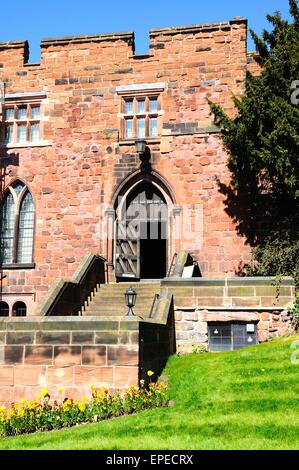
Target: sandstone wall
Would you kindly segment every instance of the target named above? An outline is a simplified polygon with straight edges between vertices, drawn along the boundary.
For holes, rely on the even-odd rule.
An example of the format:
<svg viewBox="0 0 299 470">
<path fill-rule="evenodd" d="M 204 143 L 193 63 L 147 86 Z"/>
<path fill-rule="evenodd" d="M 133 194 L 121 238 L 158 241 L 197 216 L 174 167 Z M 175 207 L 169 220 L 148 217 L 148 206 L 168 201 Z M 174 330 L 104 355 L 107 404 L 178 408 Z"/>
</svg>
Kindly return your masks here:
<svg viewBox="0 0 299 470">
<path fill-rule="evenodd" d="M 120 141 L 120 99 L 115 88 L 121 85 L 153 83 L 164 83 L 165 88 L 161 95 L 163 114 L 163 127 L 160 138 L 147 140 L 151 155 L 152 168 L 168 181 L 179 207 L 189 204 L 200 208 L 202 217 L 194 230 L 192 238 L 181 237 L 176 246 L 177 251 L 186 249 L 197 256 L 203 276 L 234 275 L 240 263 L 248 260 L 249 248 L 237 233 L 235 223 L 225 211 L 224 196 L 220 190 L 221 184 L 229 184 L 230 178 L 227 169 L 227 156 L 211 116 L 207 98 L 221 104 L 228 113 L 234 114 L 232 94 L 242 94 L 247 65 L 246 52 L 247 21 L 242 18 L 227 22 L 189 27 L 152 30 L 150 34 L 150 51 L 148 55 L 134 55 L 134 35 L 130 33 L 65 38 L 43 41 L 41 45 L 41 64 L 27 64 L 28 44 L 21 41 L 0 43 L 0 81 L 5 82 L 5 94 L 45 92 L 46 98 L 43 103 L 43 142 L 30 146 L 20 145 L 1 147 L 1 155 L 15 157 L 5 163 L 5 187 L 18 178 L 25 182 L 32 192 L 36 207 L 34 259 L 35 267 L 17 268 L 5 271 L 6 277 L 3 283 L 3 297 L 10 295 L 12 300 L 25 295 L 30 299 L 29 314 L 44 297 L 56 277 L 69 277 L 79 264 L 85 254 L 91 252 L 107 257 L 106 222 L 105 207 L 110 207 L 113 195 L 121 181 L 140 167 L 140 162 L 133 142 Z M 169 264 L 173 253 L 169 253 Z"/>
</svg>

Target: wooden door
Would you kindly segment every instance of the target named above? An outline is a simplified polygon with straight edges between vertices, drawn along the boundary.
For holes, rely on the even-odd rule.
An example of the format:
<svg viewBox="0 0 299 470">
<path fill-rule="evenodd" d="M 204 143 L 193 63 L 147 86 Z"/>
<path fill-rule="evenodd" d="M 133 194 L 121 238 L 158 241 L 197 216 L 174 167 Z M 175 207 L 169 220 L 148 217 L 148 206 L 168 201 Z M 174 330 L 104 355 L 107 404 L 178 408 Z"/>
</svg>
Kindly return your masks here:
<svg viewBox="0 0 299 470">
<path fill-rule="evenodd" d="M 116 254 L 115 259 L 116 273 L 116 277 L 127 278 L 134 278 L 139 279 L 140 275 L 140 240 L 138 231 L 134 229 L 130 221 L 117 221 Z"/>
<path fill-rule="evenodd" d="M 140 268 L 141 258 L 140 247 L 144 246 L 144 240 L 158 240 L 162 236 L 153 228 L 161 226 L 162 222 L 167 221 L 167 204 L 159 190 L 149 183 L 145 182 L 133 190 L 123 205 L 116 222 L 116 231 L 115 238 L 116 242 L 115 257 L 115 269 L 116 277 L 121 278 L 140 278 Z M 153 256 L 152 263 L 158 263 L 163 261 L 155 258 L 154 245 L 147 247 L 148 251 L 153 251 Z M 166 234 L 165 236 L 165 251 L 166 249 Z M 152 229 L 148 231 L 148 226 Z"/>
</svg>

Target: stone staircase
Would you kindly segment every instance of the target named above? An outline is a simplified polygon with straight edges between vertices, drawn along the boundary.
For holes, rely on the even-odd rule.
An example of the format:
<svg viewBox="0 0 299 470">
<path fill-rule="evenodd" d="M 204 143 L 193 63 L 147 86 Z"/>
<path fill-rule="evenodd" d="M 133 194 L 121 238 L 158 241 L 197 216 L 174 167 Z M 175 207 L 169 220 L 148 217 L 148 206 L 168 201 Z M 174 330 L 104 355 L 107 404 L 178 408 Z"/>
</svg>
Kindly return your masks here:
<svg viewBox="0 0 299 470">
<path fill-rule="evenodd" d="M 149 318 L 156 294 L 160 294 L 160 282 L 156 281 L 144 281 L 142 282 L 128 282 L 105 284 L 98 285 L 91 294 L 81 310 L 81 316 L 88 316 L 111 317 L 121 317 L 125 316 L 128 310 L 126 306 L 125 298 L 124 294 L 130 286 L 137 292 L 136 304 L 133 310 L 135 314 L 143 318 Z"/>
</svg>

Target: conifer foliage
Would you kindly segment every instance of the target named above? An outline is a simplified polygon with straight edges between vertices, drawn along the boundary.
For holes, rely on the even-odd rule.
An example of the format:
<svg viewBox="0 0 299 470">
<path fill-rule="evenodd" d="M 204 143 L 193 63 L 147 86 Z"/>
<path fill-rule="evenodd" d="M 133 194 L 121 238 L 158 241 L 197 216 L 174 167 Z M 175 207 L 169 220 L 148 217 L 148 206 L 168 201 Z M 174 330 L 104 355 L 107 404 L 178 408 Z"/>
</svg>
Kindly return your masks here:
<svg viewBox="0 0 299 470">
<path fill-rule="evenodd" d="M 278 201 L 283 197 L 290 201 L 299 203 L 299 8 L 296 0 L 289 0 L 292 22 L 284 20 L 279 12 L 267 16 L 268 21 L 273 25 L 273 30 L 269 32 L 264 30 L 261 38 L 251 31 L 257 50 L 257 60 L 263 68 L 260 76 L 254 76 L 247 72 L 245 93 L 241 98 L 233 97 L 238 111 L 237 117 L 233 118 L 228 117 L 220 106 L 210 103 L 212 111 L 222 129 L 223 142 L 230 153 L 229 166 L 233 176 L 233 188 L 250 195 L 252 201 L 260 195 L 265 193 L 270 194 Z M 291 203 L 290 210 L 294 210 L 294 204 Z"/>
<path fill-rule="evenodd" d="M 228 165 L 232 175 L 230 187 L 220 184 L 220 189 L 226 196 L 227 211 L 235 221 L 241 234 L 247 236 L 247 240 L 253 247 L 253 258 L 250 266 L 240 267 L 240 273 L 246 273 L 250 275 L 292 275 L 299 286 L 299 260 L 298 256 L 299 238 L 299 62 L 299 9 L 297 0 L 289 0 L 291 21 L 284 20 L 279 12 L 266 16 L 272 27 L 271 31 L 264 30 L 261 37 L 250 31 L 255 43 L 257 52 L 256 59 L 261 67 L 261 75 L 255 76 L 248 72 L 246 77 L 245 92 L 241 97 L 233 97 L 238 112 L 234 118 L 229 117 L 220 106 L 210 102 L 211 109 L 215 116 L 216 122 L 220 125 L 223 142 L 229 153 Z"/>
</svg>

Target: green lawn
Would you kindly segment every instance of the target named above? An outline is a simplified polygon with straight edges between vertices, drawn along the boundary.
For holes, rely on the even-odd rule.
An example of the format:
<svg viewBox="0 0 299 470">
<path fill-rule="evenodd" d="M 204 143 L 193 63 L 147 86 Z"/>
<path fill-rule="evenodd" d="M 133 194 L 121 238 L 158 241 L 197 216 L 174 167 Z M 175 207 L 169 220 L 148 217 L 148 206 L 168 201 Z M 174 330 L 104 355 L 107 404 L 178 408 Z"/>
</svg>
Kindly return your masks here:
<svg viewBox="0 0 299 470">
<path fill-rule="evenodd" d="M 171 357 L 164 372 L 169 379 L 170 394 L 173 404 L 170 408 L 152 410 L 95 424 L 80 426 L 66 430 L 0 439 L 0 449 L 140 449 L 187 449 L 299 449 L 299 365 L 291 364 L 291 342 L 299 339 L 298 335 L 230 353 L 192 355 L 185 357 Z"/>
</svg>

